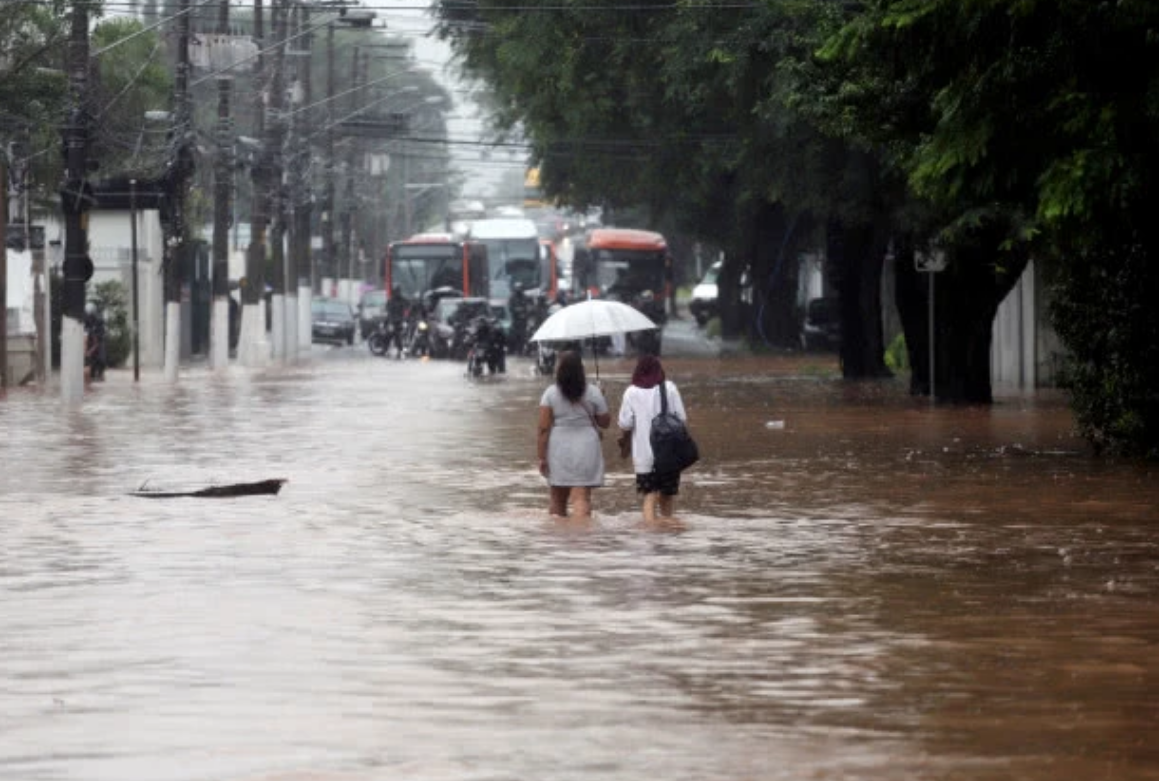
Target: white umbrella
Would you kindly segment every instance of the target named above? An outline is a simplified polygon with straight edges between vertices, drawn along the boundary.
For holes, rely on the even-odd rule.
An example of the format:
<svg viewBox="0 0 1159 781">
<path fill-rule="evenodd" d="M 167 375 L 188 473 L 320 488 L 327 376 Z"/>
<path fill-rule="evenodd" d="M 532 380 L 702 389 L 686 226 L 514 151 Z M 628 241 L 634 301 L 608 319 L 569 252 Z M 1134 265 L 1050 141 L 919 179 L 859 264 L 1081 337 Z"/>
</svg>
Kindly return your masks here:
<svg viewBox="0 0 1159 781">
<path fill-rule="evenodd" d="M 658 325 L 633 307 L 617 301 L 602 299 L 590 299 L 566 306 L 547 318 L 529 340 L 535 342 L 578 341 L 591 338 L 638 331 L 657 329 Z M 598 378 L 598 357 L 596 363 L 596 373 Z"/>
</svg>

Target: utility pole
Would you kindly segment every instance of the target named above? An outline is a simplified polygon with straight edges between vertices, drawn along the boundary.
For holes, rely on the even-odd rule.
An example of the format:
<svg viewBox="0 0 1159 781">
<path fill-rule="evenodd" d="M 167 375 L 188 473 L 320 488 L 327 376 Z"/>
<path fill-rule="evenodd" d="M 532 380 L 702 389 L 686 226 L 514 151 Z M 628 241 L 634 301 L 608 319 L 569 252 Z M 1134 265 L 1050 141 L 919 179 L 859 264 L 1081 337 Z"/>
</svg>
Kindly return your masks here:
<svg viewBox="0 0 1159 781">
<path fill-rule="evenodd" d="M 7 246 L 8 192 L 8 172 L 4 152 L 0 150 L 0 239 L 4 239 L 4 244 L 0 249 L 0 398 L 8 386 L 8 346 L 7 323 L 7 277 L 8 273 Z M 26 225 L 26 239 L 29 230 Z"/>
<path fill-rule="evenodd" d="M 245 283 L 242 287 L 243 305 L 242 331 L 239 346 L 239 357 L 245 366 L 264 366 L 268 357 L 265 336 L 265 317 L 262 305 L 265 285 L 264 274 L 266 255 L 266 235 L 268 208 L 269 150 L 263 147 L 258 152 L 256 163 L 252 168 L 252 189 L 250 243 L 247 251 Z M 255 82 L 259 96 L 253 137 L 265 141 L 266 85 L 266 56 L 259 53 L 255 68 Z M 260 53 L 264 47 L 263 0 L 254 0 L 254 39 Z"/>
<path fill-rule="evenodd" d="M 266 125 L 265 147 L 270 164 L 269 179 L 270 196 L 272 280 L 273 293 L 271 298 L 272 352 L 274 361 L 282 362 L 286 355 L 286 328 L 285 317 L 286 295 L 286 268 L 285 245 L 286 221 L 283 152 L 285 133 L 285 91 L 284 64 L 286 29 L 286 0 L 271 0 L 273 35 L 275 42 L 273 72 L 270 81 L 269 115 Z"/>
<path fill-rule="evenodd" d="M 84 311 L 86 292 L 85 287 L 93 272 L 92 261 L 88 254 L 87 215 L 91 198 L 91 188 L 87 180 L 90 117 L 87 105 L 89 57 L 89 0 L 74 0 L 71 15 L 71 27 L 68 48 L 69 107 L 62 133 L 64 141 L 65 175 L 61 195 L 65 227 L 65 252 L 62 267 L 61 393 L 64 404 L 77 404 L 84 398 Z"/>
<path fill-rule="evenodd" d="M 286 363 L 291 364 L 296 363 L 298 350 L 298 320 L 299 316 L 297 283 L 299 258 L 299 229 L 298 218 L 302 179 L 300 169 L 306 162 L 300 151 L 299 128 L 295 112 L 296 102 L 300 95 L 301 50 L 289 45 L 285 56 L 293 55 L 294 66 L 285 101 L 286 121 L 285 126 L 287 163 L 284 174 L 285 186 L 283 213 L 286 221 L 287 251 L 284 270 L 286 295 L 284 304 L 285 346 Z M 296 0 L 286 0 L 290 5 L 287 11 L 289 18 L 287 38 L 296 42 L 303 33 L 300 26 L 301 10 Z"/>
<path fill-rule="evenodd" d="M 344 263 L 347 282 L 347 301 L 352 300 L 355 281 L 355 264 L 353 246 L 353 229 L 355 188 L 356 140 L 349 136 L 345 140 L 347 144 L 345 160 L 345 189 L 343 209 L 341 217 L 342 241 L 342 259 Z M 353 90 L 350 94 L 348 106 L 349 114 L 357 110 L 359 101 L 360 51 L 357 45 L 352 48 L 351 74 L 350 79 Z"/>
<path fill-rule="evenodd" d="M 232 76 L 224 74 L 218 77 L 218 105 L 216 135 L 216 158 L 214 188 L 214 215 L 212 245 L 212 271 L 213 299 L 210 362 L 211 369 L 223 369 L 229 365 L 230 334 L 228 261 L 229 257 L 229 230 L 232 212 L 233 174 L 233 129 L 231 117 Z M 219 0 L 217 27 L 218 39 L 224 42 L 229 33 L 229 0 Z"/>
<path fill-rule="evenodd" d="M 299 176 L 295 214 L 296 236 L 296 262 L 298 286 L 298 352 L 307 353 L 311 347 L 311 301 L 316 282 L 316 270 L 312 260 L 312 226 L 313 194 L 309 143 L 306 132 L 299 132 L 298 136 L 300 157 L 294 169 Z M 297 78 L 302 85 L 303 107 L 312 106 L 312 33 L 306 33 L 303 42 L 305 52 Z M 303 30 L 310 30 L 310 8 L 304 4 L 300 6 L 300 25 Z M 310 120 L 312 111 L 307 110 L 304 116 L 296 120 L 297 129 L 314 127 Z"/>
<path fill-rule="evenodd" d="M 49 345 L 51 341 L 51 327 L 48 308 L 48 278 L 45 253 L 45 237 L 41 236 L 39 240 L 30 241 L 32 260 L 33 288 L 34 299 L 33 312 L 37 332 L 35 366 L 38 387 L 42 388 L 46 387 L 49 362 Z M 30 204 L 31 199 L 30 164 L 25 160 L 22 169 L 22 201 L 24 222 L 30 232 L 32 231 L 32 224 Z"/>
<path fill-rule="evenodd" d="M 166 313 L 164 376 L 170 383 L 177 380 L 180 355 L 182 276 L 188 268 L 186 239 L 185 206 L 189 179 L 194 165 L 191 148 L 192 116 L 189 98 L 189 43 L 191 31 L 190 0 L 180 0 L 179 7 L 174 107 L 173 156 L 165 176 L 166 195 L 161 214 L 164 233 L 163 266 Z"/>
<path fill-rule="evenodd" d="M 131 179 L 129 183 L 130 187 L 130 249 L 132 282 L 131 287 L 132 321 L 132 347 L 134 382 L 139 382 L 140 376 L 140 313 L 138 239 L 137 225 L 138 221 L 138 212 L 136 206 L 136 179 Z"/>
<path fill-rule="evenodd" d="M 325 166 L 324 211 L 322 217 L 322 234 L 326 268 L 332 282 L 335 286 L 339 271 L 336 255 L 333 218 L 335 207 L 335 133 L 334 122 L 335 68 L 334 23 L 327 25 L 327 94 L 325 118 L 326 125 L 325 150 Z M 322 290 L 323 295 L 330 295 L 332 291 Z"/>
</svg>

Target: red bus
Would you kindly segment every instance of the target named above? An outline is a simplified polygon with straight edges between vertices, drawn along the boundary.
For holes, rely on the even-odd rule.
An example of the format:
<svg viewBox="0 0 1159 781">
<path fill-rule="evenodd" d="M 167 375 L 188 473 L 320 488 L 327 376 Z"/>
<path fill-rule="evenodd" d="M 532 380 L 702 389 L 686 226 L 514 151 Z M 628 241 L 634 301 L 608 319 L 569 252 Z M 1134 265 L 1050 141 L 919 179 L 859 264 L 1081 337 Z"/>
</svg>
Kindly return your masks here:
<svg viewBox="0 0 1159 781">
<path fill-rule="evenodd" d="M 578 293 L 617 299 L 636 305 L 659 324 L 666 319 L 665 303 L 671 295 L 672 261 L 665 238 L 659 233 L 644 230 L 616 228 L 600 228 L 588 231 L 584 241 L 577 246 L 572 268 Z"/>
<path fill-rule="evenodd" d="M 427 233 L 415 235 L 405 240 L 391 243 L 387 248 L 383 276 L 388 296 L 396 285 L 408 300 L 416 300 L 425 292 L 442 287 L 448 287 L 460 291 L 467 297 L 489 297 L 489 279 L 486 247 L 480 243 L 459 239 L 448 233 Z"/>
</svg>

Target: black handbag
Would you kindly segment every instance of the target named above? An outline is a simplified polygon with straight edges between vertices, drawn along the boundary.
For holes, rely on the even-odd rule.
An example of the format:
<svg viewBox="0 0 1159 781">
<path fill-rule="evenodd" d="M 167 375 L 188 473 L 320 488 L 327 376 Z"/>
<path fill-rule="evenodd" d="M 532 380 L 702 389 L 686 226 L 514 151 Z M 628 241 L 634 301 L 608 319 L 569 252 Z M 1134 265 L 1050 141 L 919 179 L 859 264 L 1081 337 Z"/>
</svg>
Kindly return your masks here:
<svg viewBox="0 0 1159 781">
<path fill-rule="evenodd" d="M 661 381 L 660 387 L 661 405 L 661 412 L 653 418 L 650 430 L 650 443 L 654 458 L 653 470 L 657 473 L 681 472 L 699 461 L 699 448 L 689 433 L 683 421 L 675 414 L 669 411 L 665 388 L 666 382 Z"/>
</svg>

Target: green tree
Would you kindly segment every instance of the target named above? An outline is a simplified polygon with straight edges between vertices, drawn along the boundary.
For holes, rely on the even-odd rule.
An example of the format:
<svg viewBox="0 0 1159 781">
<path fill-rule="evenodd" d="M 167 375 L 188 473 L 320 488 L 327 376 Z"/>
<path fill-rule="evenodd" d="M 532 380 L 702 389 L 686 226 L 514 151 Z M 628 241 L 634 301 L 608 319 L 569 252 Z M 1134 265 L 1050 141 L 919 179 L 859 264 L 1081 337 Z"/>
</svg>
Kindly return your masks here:
<svg viewBox="0 0 1159 781">
<path fill-rule="evenodd" d="M 1144 345 L 1157 324 L 1149 317 L 1124 318 L 1122 312 L 1149 312 L 1159 281 L 1150 271 L 1159 243 L 1153 224 L 1159 131 L 1159 6 L 1140 0 L 1097 2 L 1029 0 L 898 0 L 874 3 L 831 38 L 824 55 L 843 68 L 840 89 L 830 89 L 832 122 L 847 124 L 850 133 L 886 149 L 912 189 L 944 218 L 940 237 L 950 251 L 953 286 L 983 304 L 982 314 L 994 308 L 1030 253 L 1045 264 L 1056 280 L 1056 325 L 1074 355 L 1072 391 L 1080 426 L 1097 444 L 1131 453 L 1155 450 L 1159 415 L 1154 399 L 1159 381 Z M 982 362 L 981 345 L 989 345 L 989 321 L 977 316 L 946 345 L 948 359 Z"/>
<path fill-rule="evenodd" d="M 123 366 L 130 354 L 132 343 L 132 335 L 128 317 L 128 297 L 124 284 L 116 280 L 107 280 L 96 285 L 91 295 L 90 299 L 105 319 L 106 337 L 106 355 L 107 365 L 113 368 Z"/>
<path fill-rule="evenodd" d="M 57 199 L 56 189 L 62 169 L 59 128 L 66 98 L 63 54 L 68 31 L 65 0 L 9 0 L 0 14 L 0 140 L 6 149 L 11 143 L 12 158 L 19 166 L 28 165 L 34 199 L 42 206 Z"/>
<path fill-rule="evenodd" d="M 832 10 L 831 3 L 774 2 L 750 6 L 655 3 L 633 8 L 596 10 L 576 1 L 539 12 L 513 12 L 493 5 L 442 4 L 442 31 L 461 56 L 465 70 L 494 89 L 499 130 L 521 129 L 531 140 L 547 193 L 572 205 L 643 206 L 649 226 L 686 234 L 728 250 L 720 280 L 723 332 L 731 336 L 748 328 L 749 337 L 787 346 L 797 342 L 795 259 L 799 250 L 822 241 L 833 214 L 854 225 L 875 219 L 881 197 L 864 175 L 866 155 L 850 155 L 841 141 L 827 138 L 787 103 L 798 75 L 786 64 L 809 57 Z M 842 284 L 850 290 L 845 368 L 850 377 L 884 373 L 877 295 L 866 295 L 879 277 L 885 242 L 850 233 L 844 244 Z M 746 270 L 757 283 L 756 315 L 744 323 L 739 302 L 739 280 Z"/>
<path fill-rule="evenodd" d="M 99 177 L 106 178 L 134 177 L 141 179 L 159 176 L 171 157 L 171 140 L 169 127 L 147 123 L 146 111 L 170 111 L 173 97 L 173 78 L 166 61 L 165 40 L 155 31 L 145 32 L 139 20 L 123 17 L 104 19 L 95 27 L 92 38 L 92 49 L 101 53 L 97 56 L 90 101 L 94 139 L 92 156 L 100 162 Z"/>
</svg>

